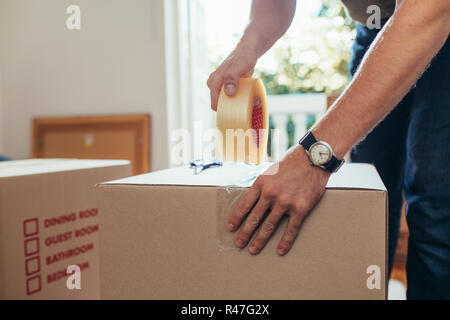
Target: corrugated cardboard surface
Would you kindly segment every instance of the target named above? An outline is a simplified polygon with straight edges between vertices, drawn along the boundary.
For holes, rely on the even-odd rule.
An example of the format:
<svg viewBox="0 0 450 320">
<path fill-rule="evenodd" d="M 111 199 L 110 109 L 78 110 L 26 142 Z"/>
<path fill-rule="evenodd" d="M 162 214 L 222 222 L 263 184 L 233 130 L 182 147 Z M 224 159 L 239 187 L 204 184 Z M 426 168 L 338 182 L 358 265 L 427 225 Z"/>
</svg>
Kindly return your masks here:
<svg viewBox="0 0 450 320">
<path fill-rule="evenodd" d="M 0 165 L 0 299 L 96 299 L 100 298 L 98 248 L 98 205 L 95 197 L 94 186 L 102 181 L 126 177 L 130 174 L 129 161 L 53 160 L 34 160 L 6 162 Z M 68 266 L 73 264 L 81 265 L 81 290 L 68 290 L 66 286 L 67 276 L 65 272 Z M 53 218 L 70 215 L 76 219 L 63 223 L 50 225 L 49 221 Z M 61 253 L 71 249 L 78 253 L 61 259 Z"/>
<path fill-rule="evenodd" d="M 102 298 L 111 299 L 351 299 L 386 299 L 386 191 L 378 188 L 380 181 L 374 181 L 374 189 L 364 188 L 350 188 L 344 184 L 328 189 L 319 203 L 307 218 L 301 229 L 299 237 L 288 255 L 280 258 L 276 253 L 276 246 L 284 231 L 285 220 L 263 251 L 255 256 L 233 247 L 233 234 L 225 230 L 225 221 L 233 206 L 247 189 L 221 186 L 156 185 L 149 175 L 147 183 L 133 184 L 134 179 L 99 186 L 100 204 L 103 213 L 100 219 L 102 227 L 100 235 L 101 253 L 101 276 Z M 371 289 L 367 288 L 367 268 L 372 265 L 379 266 L 381 273 L 381 289 Z M 362 167 L 356 171 L 375 170 L 370 167 Z M 348 181 L 358 179 L 350 176 Z"/>
</svg>

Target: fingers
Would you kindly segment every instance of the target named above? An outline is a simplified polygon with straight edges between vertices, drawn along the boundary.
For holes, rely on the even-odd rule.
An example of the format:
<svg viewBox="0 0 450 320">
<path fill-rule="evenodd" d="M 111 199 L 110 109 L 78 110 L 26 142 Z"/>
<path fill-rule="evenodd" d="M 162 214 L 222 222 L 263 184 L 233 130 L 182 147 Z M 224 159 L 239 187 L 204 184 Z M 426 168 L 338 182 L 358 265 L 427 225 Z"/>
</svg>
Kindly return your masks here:
<svg viewBox="0 0 450 320">
<path fill-rule="evenodd" d="M 227 226 L 228 230 L 233 231 L 237 229 L 240 225 L 245 216 L 248 214 L 258 199 L 260 194 L 259 188 L 252 186 L 249 190 L 243 197 L 233 211 L 228 221 Z"/>
<path fill-rule="evenodd" d="M 239 75 L 231 70 L 230 70 L 225 74 L 224 81 L 224 87 L 225 93 L 229 96 L 233 96 L 237 91 L 239 79 Z"/>
<path fill-rule="evenodd" d="M 253 209 L 249 215 L 246 219 L 237 236 L 236 235 L 235 243 L 237 247 L 242 248 L 246 246 L 252 235 L 256 229 L 259 225 L 263 217 L 270 206 L 270 201 L 263 198 L 260 198 L 258 202 Z"/>
<path fill-rule="evenodd" d="M 223 83 L 223 78 L 221 74 L 218 69 L 218 71 L 212 73 L 209 78 L 207 82 L 207 86 L 210 88 L 211 102 L 211 109 L 215 111 L 217 111 L 218 100 Z"/>
<path fill-rule="evenodd" d="M 250 74 L 253 74 L 253 68 L 249 67 L 248 63 L 244 63 L 242 59 L 238 59 L 233 61 L 229 67 L 225 70 L 224 75 L 224 87 L 225 93 L 229 96 L 233 96 L 237 91 L 240 77 L 246 77 Z"/>
<path fill-rule="evenodd" d="M 220 94 L 220 90 L 218 90 L 210 89 L 211 101 L 211 109 L 217 112 L 218 100 Z"/>
<path fill-rule="evenodd" d="M 236 74 L 227 70 L 225 76 L 218 70 L 212 74 L 208 80 L 207 84 L 210 89 L 211 99 L 211 107 L 214 111 L 218 111 L 217 110 L 218 101 L 220 93 L 223 85 L 226 95 L 230 96 L 234 95 L 237 91 L 239 79 L 239 74 Z"/>
<path fill-rule="evenodd" d="M 249 247 L 249 253 L 254 254 L 259 253 L 263 248 L 272 235 L 276 227 L 283 216 L 286 210 L 286 209 L 276 204 L 263 223 L 258 233 L 254 239 L 251 243 Z"/>
<path fill-rule="evenodd" d="M 290 215 L 287 227 L 286 228 L 283 236 L 279 244 L 277 249 L 277 253 L 282 256 L 286 254 L 291 248 L 298 234 L 301 224 L 303 220 L 303 215 L 295 214 L 297 215 Z"/>
<path fill-rule="evenodd" d="M 249 77 L 253 74 L 254 70 L 251 63 L 243 62 L 241 58 L 236 60 L 230 59 L 232 60 L 227 59 L 216 71 L 211 74 L 207 82 L 208 87 L 210 88 L 211 94 L 211 108 L 215 111 L 217 111 L 218 100 L 220 92 L 223 86 L 225 93 L 229 96 L 235 95 L 238 89 L 239 81 L 240 77 Z"/>
</svg>

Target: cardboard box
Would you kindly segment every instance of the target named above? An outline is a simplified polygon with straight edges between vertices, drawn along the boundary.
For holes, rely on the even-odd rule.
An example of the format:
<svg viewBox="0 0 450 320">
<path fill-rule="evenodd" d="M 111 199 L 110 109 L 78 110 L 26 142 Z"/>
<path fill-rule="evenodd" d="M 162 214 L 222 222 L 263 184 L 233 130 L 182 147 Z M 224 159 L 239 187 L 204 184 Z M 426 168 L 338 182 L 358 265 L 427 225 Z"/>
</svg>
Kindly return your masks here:
<svg viewBox="0 0 450 320">
<path fill-rule="evenodd" d="M 113 160 L 33 159 L 17 161 L 0 162 L 0 299 L 100 299 L 98 243 L 98 207 L 94 189 L 95 183 L 129 176 L 131 171 L 129 161 Z M 66 272 L 69 265 L 79 265 L 81 290 L 69 290 L 66 283 L 69 276 Z M 77 284 L 74 279 L 71 284 Z"/>
<path fill-rule="evenodd" d="M 250 255 L 246 249 L 242 250 L 235 248 L 233 244 L 234 234 L 227 231 L 225 226 L 228 215 L 262 168 L 240 164 L 231 164 L 218 168 L 211 168 L 197 175 L 187 167 L 170 169 L 128 178 L 99 185 L 99 198 L 102 214 L 100 218 L 101 274 L 102 298 L 109 299 L 386 299 L 386 220 L 387 192 L 373 165 L 348 164 L 331 177 L 324 196 L 305 221 L 292 250 L 283 258 L 276 254 L 276 248 L 286 225 L 285 219 L 264 250 L 256 256 Z"/>
</svg>

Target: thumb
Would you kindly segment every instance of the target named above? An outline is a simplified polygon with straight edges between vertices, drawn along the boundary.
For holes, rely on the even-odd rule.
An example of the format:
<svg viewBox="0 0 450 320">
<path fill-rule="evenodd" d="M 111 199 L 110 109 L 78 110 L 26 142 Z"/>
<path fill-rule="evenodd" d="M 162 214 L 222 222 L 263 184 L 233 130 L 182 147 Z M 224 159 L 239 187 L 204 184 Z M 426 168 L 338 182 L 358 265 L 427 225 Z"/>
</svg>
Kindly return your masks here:
<svg viewBox="0 0 450 320">
<path fill-rule="evenodd" d="M 239 75 L 234 73 L 229 73 L 225 75 L 224 80 L 224 87 L 225 93 L 229 96 L 233 96 L 237 92 L 239 80 Z"/>
</svg>

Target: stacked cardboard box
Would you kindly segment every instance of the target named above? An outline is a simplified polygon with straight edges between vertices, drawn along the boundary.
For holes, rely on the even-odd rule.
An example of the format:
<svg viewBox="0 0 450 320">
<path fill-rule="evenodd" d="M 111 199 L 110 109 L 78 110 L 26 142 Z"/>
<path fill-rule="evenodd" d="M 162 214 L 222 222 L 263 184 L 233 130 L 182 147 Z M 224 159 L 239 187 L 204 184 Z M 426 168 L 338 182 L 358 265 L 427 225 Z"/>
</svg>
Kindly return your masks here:
<svg viewBox="0 0 450 320">
<path fill-rule="evenodd" d="M 93 186 L 100 182 L 129 176 L 131 169 L 128 161 L 112 160 L 72 160 L 50 159 L 33 159 L 31 160 L 13 161 L 0 163 L 0 299 L 100 299 L 98 241 L 98 218 L 100 214 Z M 68 278 L 73 276 L 79 277 L 67 285 Z"/>
</svg>

